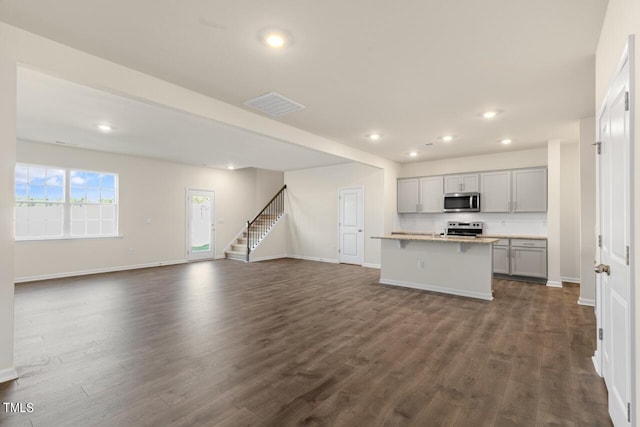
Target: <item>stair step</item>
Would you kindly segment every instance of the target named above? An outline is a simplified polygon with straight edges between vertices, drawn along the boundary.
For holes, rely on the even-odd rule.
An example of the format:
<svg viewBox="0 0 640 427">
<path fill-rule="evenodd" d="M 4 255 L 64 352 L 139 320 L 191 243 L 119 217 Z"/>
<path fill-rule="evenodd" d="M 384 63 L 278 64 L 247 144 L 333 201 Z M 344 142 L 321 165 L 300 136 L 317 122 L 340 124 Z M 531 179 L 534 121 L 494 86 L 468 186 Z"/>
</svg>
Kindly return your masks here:
<svg viewBox="0 0 640 427">
<path fill-rule="evenodd" d="M 225 251 L 225 257 L 228 259 L 243 261 L 247 260 L 246 259 L 246 252 L 234 251 Z"/>
<path fill-rule="evenodd" d="M 232 251 L 235 252 L 245 252 L 246 254 L 246 243 L 245 241 L 244 245 L 240 244 L 232 244 Z"/>
<path fill-rule="evenodd" d="M 240 245 L 244 245 L 246 248 L 247 242 L 247 238 L 245 237 L 239 237 L 241 238 L 237 238 L 237 242 L 236 244 Z"/>
</svg>

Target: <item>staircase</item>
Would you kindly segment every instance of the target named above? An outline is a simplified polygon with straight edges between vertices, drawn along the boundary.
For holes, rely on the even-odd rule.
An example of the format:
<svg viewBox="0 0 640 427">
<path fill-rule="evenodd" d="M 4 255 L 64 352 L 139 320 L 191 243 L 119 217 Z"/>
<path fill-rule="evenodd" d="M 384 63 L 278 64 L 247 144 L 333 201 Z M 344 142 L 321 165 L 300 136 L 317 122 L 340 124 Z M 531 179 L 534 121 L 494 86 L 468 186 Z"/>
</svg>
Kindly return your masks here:
<svg viewBox="0 0 640 427">
<path fill-rule="evenodd" d="M 230 246 L 230 250 L 225 251 L 225 257 L 229 259 L 249 262 L 251 253 L 265 238 L 284 213 L 284 198 L 285 185 L 279 191 L 252 221 L 247 221 L 247 226 Z"/>
</svg>

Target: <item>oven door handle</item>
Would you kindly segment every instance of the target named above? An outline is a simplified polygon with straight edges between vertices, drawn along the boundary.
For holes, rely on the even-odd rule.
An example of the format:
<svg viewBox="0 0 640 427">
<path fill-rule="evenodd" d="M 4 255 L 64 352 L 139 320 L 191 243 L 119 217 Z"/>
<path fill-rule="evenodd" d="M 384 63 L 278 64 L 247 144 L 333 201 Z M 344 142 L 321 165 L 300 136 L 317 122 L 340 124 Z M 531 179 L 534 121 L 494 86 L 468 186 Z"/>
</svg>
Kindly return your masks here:
<svg viewBox="0 0 640 427">
<path fill-rule="evenodd" d="M 474 196 L 470 196 L 469 204 L 470 208 L 474 208 L 473 197 Z"/>
</svg>

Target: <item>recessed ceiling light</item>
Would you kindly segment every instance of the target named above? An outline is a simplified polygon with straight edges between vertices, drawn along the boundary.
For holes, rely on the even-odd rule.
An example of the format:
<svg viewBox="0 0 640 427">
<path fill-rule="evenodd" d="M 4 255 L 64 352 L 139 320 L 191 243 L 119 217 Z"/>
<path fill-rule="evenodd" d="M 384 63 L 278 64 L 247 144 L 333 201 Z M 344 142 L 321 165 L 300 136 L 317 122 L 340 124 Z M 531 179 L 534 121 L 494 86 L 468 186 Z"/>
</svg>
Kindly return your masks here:
<svg viewBox="0 0 640 427">
<path fill-rule="evenodd" d="M 371 134 L 367 135 L 368 138 L 373 141 L 377 141 L 381 139 L 382 135 L 382 134 L 375 132 L 373 133 L 369 133 Z"/>
<path fill-rule="evenodd" d="M 445 135 L 441 137 L 441 140 L 445 142 L 449 142 L 453 140 L 454 139 L 453 136 L 449 135 Z"/>
<path fill-rule="evenodd" d="M 502 144 L 507 145 L 511 143 L 513 141 L 510 139 L 504 139 L 500 141 L 498 141 Z"/>
<path fill-rule="evenodd" d="M 230 163 L 227 167 L 228 170 L 233 170 L 236 168 L 232 165 Z"/>
<path fill-rule="evenodd" d="M 487 111 L 482 114 L 482 117 L 486 119 L 490 119 L 495 118 L 498 113 L 495 111 Z"/>
<path fill-rule="evenodd" d="M 267 46 L 274 49 L 281 49 L 292 44 L 292 39 L 290 35 L 286 32 L 281 30 L 271 29 L 262 30 L 259 34 L 259 39 Z"/>
<path fill-rule="evenodd" d="M 97 125 L 98 130 L 99 130 L 106 133 L 112 131 L 112 126 L 108 124 L 104 123 L 102 123 Z"/>
<path fill-rule="evenodd" d="M 410 151 L 409 156 L 414 157 L 415 157 L 419 154 L 418 153 L 414 151 L 415 152 L 411 152 Z"/>
</svg>

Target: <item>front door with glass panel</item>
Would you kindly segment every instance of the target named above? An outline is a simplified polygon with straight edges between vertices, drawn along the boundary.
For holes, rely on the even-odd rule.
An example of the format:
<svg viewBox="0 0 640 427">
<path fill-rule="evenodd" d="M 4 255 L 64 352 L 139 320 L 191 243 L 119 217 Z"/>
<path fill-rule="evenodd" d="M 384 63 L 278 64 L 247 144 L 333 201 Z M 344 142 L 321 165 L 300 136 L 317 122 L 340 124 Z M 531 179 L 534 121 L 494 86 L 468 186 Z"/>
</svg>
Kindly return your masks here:
<svg viewBox="0 0 640 427">
<path fill-rule="evenodd" d="M 215 251 L 215 247 L 214 196 L 214 191 L 196 190 L 189 189 L 187 192 L 187 260 L 195 260 L 210 259 L 214 257 Z"/>
</svg>

